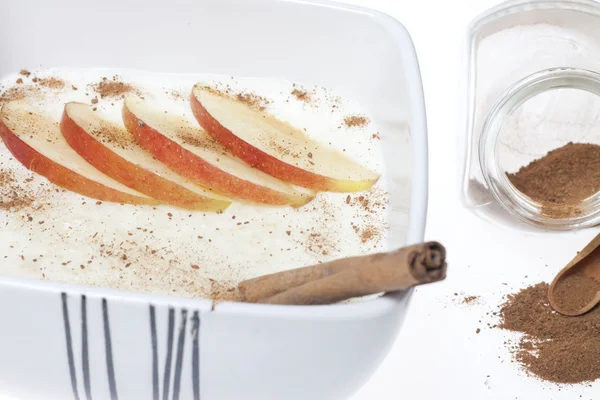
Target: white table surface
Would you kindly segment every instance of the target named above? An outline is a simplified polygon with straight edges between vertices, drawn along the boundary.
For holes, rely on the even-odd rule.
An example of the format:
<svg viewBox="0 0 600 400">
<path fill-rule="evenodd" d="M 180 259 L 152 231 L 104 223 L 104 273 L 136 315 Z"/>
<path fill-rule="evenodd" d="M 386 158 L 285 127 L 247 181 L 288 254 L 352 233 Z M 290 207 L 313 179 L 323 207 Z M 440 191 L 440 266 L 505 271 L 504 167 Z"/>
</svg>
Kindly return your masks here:
<svg viewBox="0 0 600 400">
<path fill-rule="evenodd" d="M 393 16 L 404 24 L 413 38 L 421 66 L 429 124 L 430 192 L 426 240 L 440 240 L 448 249 L 449 271 L 447 281 L 417 289 L 404 326 L 392 350 L 372 379 L 352 400 L 416 399 L 420 400 L 553 399 L 600 399 L 600 381 L 592 385 L 557 386 L 529 377 L 513 362 L 503 342 L 518 335 L 491 328 L 486 324 L 496 321 L 491 313 L 496 311 L 504 296 L 530 284 L 551 279 L 566 262 L 596 234 L 598 230 L 561 234 L 535 234 L 506 229 L 488 223 L 462 206 L 460 199 L 460 181 L 462 173 L 462 160 L 458 160 L 458 137 L 464 133 L 460 131 L 459 95 L 464 88 L 459 80 L 467 26 L 475 16 L 500 2 L 492 0 L 352 0 L 348 3 L 377 9 Z M 459 300 L 469 295 L 482 296 L 477 304 L 463 305 Z"/>
</svg>

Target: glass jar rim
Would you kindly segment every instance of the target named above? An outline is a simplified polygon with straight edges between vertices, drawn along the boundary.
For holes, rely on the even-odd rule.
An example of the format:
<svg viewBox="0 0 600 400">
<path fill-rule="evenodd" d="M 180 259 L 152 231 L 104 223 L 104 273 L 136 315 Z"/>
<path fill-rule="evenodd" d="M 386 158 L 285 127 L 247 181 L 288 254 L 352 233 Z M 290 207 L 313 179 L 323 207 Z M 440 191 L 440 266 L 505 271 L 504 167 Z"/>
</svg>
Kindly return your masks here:
<svg viewBox="0 0 600 400">
<path fill-rule="evenodd" d="M 581 202 L 578 208 L 581 214 L 562 218 L 551 217 L 552 214 L 557 215 L 564 210 L 564 205 L 556 204 L 543 204 L 534 200 L 517 189 L 510 181 L 500 164 L 496 152 L 501 132 L 506 122 L 525 102 L 538 95 L 555 89 L 578 89 L 600 97 L 600 73 L 589 70 L 569 67 L 561 67 L 542 70 L 525 77 L 508 88 L 499 98 L 489 111 L 483 124 L 479 145 L 479 156 L 482 173 L 489 190 L 494 197 L 507 212 L 523 222 L 542 228 L 556 230 L 565 230 L 576 229 L 594 226 L 600 224 L 600 191 Z"/>
</svg>

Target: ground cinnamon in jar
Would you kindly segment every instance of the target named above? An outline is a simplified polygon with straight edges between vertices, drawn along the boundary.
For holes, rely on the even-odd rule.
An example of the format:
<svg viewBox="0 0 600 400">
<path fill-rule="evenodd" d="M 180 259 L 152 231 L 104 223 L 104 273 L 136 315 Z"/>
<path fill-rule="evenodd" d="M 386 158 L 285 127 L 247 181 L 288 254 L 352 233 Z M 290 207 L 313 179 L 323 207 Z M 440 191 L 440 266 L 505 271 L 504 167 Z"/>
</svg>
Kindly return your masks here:
<svg viewBox="0 0 600 400">
<path fill-rule="evenodd" d="M 516 360 L 530 373 L 539 378 L 550 382 L 571 384 L 594 381 L 600 378 L 600 308 L 596 307 L 588 313 L 577 317 L 568 317 L 555 312 L 550 305 L 547 297 L 549 285 L 542 282 L 509 296 L 507 302 L 500 307 L 501 328 L 522 333 L 522 338 L 512 345 L 511 349 Z M 566 283 L 574 297 L 568 301 L 575 306 L 587 300 L 582 298 L 590 289 L 593 284 L 600 286 L 597 282 L 589 282 L 591 278 L 576 276 L 572 281 Z"/>
<path fill-rule="evenodd" d="M 576 216 L 580 214 L 578 206 L 581 202 L 600 190 L 600 146 L 594 144 L 574 143 L 569 143 L 564 146 L 551 151 L 542 157 L 521 168 L 517 173 L 507 174 L 512 184 L 520 191 L 543 205 L 561 205 L 561 208 L 552 207 L 552 211 L 545 212 L 547 217 L 562 218 Z"/>
</svg>

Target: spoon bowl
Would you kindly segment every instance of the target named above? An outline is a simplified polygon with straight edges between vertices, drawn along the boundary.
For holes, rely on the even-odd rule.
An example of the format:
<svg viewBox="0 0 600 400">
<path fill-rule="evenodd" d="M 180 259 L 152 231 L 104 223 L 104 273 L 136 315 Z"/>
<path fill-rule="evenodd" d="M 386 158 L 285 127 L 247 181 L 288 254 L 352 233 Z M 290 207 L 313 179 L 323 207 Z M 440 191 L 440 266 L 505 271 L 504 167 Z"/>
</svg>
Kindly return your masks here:
<svg viewBox="0 0 600 400">
<path fill-rule="evenodd" d="M 600 290 L 596 292 L 595 296 L 585 305 L 579 309 L 573 310 L 566 309 L 558 303 L 555 295 L 558 284 L 568 277 L 575 274 L 581 274 L 586 277 L 600 282 L 600 234 L 599 234 L 583 249 L 556 275 L 551 284 L 548 293 L 549 302 L 552 308 L 559 313 L 566 316 L 579 316 L 588 312 L 600 303 Z"/>
</svg>

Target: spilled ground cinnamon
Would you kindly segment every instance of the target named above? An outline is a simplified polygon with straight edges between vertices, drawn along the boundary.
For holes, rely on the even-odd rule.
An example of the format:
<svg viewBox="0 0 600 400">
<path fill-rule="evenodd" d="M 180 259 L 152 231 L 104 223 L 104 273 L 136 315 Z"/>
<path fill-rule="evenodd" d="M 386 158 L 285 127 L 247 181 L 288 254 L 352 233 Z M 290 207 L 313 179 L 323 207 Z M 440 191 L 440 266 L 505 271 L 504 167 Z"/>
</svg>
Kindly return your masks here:
<svg viewBox="0 0 600 400">
<path fill-rule="evenodd" d="M 555 312 L 549 304 L 547 296 L 549 285 L 542 282 L 509 296 L 507 302 L 501 306 L 501 328 L 522 333 L 523 337 L 513 344 L 512 350 L 515 358 L 527 371 L 544 380 L 559 383 L 579 383 L 593 381 L 600 378 L 600 308 L 596 307 L 588 313 L 578 317 L 568 317 Z M 576 276 L 565 283 L 564 290 L 569 290 L 574 296 L 568 301 L 574 304 L 581 303 L 594 282 L 589 282 L 590 278 Z"/>
<path fill-rule="evenodd" d="M 520 191 L 535 200 L 543 204 L 560 205 L 564 207 L 558 210 L 554 207 L 545 214 L 550 217 L 561 218 L 578 215 L 580 212 L 577 206 L 584 200 L 600 190 L 600 146 L 594 144 L 574 143 L 569 143 L 564 146 L 551 151 L 542 157 L 521 168 L 518 172 L 508 175 L 509 180 Z"/>
</svg>

